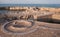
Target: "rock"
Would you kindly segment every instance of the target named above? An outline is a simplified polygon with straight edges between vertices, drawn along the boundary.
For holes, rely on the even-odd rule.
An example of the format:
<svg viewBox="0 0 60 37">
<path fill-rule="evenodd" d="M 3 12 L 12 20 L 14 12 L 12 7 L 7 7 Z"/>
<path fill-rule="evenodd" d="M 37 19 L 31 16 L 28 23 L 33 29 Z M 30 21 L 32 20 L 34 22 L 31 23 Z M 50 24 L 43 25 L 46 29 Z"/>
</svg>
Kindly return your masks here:
<svg viewBox="0 0 60 37">
<path fill-rule="evenodd" d="M 54 19 L 53 22 L 60 22 L 60 14 L 54 14 L 53 16 L 52 14 L 52 19 Z"/>
</svg>

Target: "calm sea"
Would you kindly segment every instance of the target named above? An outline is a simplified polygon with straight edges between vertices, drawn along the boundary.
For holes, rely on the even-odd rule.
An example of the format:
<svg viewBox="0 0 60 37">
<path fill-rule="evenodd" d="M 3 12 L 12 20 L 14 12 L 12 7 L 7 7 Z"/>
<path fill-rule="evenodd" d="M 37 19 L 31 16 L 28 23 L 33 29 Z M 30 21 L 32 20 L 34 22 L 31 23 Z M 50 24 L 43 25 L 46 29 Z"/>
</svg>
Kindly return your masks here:
<svg viewBox="0 0 60 37">
<path fill-rule="evenodd" d="M 60 8 L 60 4 L 0 4 L 0 7 L 4 7 L 11 6 L 25 6 L 32 7 L 30 6 L 41 7 L 51 7 Z"/>
</svg>

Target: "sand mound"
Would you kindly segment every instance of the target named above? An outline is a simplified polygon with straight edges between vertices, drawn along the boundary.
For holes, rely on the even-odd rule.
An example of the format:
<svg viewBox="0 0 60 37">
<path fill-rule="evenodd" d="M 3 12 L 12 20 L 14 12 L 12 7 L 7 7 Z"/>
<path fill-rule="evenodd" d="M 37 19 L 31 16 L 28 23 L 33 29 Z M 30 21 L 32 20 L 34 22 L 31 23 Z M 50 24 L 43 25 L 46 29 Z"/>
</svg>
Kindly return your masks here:
<svg viewBox="0 0 60 37">
<path fill-rule="evenodd" d="M 26 21 L 22 20 L 15 20 L 10 22 L 9 22 L 3 25 L 3 29 L 2 30 L 8 34 L 13 34 L 13 33 L 17 34 L 21 33 L 19 34 L 25 34 L 30 33 L 36 30 L 38 25 L 36 25 L 33 21 L 29 21 L 25 20 Z M 8 32 L 9 32 L 10 33 L 8 33 Z"/>
</svg>

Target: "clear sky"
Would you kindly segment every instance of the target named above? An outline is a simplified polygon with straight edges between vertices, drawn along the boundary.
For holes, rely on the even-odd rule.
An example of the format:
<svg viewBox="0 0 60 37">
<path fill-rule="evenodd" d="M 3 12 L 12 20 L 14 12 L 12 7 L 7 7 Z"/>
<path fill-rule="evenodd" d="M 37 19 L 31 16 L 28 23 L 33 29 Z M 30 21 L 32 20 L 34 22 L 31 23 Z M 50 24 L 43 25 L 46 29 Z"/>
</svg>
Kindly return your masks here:
<svg viewBox="0 0 60 37">
<path fill-rule="evenodd" d="M 60 0 L 0 0 L 0 4 L 60 4 Z"/>
</svg>

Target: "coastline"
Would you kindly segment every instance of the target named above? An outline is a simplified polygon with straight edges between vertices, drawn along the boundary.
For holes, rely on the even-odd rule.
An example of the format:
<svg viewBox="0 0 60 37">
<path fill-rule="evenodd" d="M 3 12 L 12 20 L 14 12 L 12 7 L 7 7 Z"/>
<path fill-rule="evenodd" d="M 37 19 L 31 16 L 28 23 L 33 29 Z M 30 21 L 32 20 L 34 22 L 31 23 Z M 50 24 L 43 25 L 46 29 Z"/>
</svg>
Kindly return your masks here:
<svg viewBox="0 0 60 37">
<path fill-rule="evenodd" d="M 13 7 L 0 7 L 0 10 L 17 10 L 18 11 L 23 9 L 24 10 L 25 9 L 26 10 L 35 8 L 36 10 L 37 8 L 41 11 L 45 11 L 54 12 L 60 12 L 60 8 L 54 8 L 50 7 L 52 8 L 46 7 L 20 7 L 17 6 Z"/>
<path fill-rule="evenodd" d="M 23 11 L 27 13 L 30 12 L 28 13 L 32 12 L 30 13 L 37 12 L 49 12 L 53 14 L 51 18 L 53 19 L 57 19 L 58 20 L 60 20 L 60 8 L 54 8 L 42 7 L 20 7 L 16 6 L 14 7 L 0 7 L 0 10 L 4 10 L 13 11 L 21 11 L 19 12 Z M 58 21 L 56 22 L 59 22 L 60 22 L 60 21 Z M 56 20 L 55 20 L 55 22 L 57 21 Z M 35 15 L 34 17 L 36 17 Z"/>
<path fill-rule="evenodd" d="M 5 37 L 15 37 L 16 36 L 17 37 L 22 36 L 21 33 L 23 33 L 26 30 L 27 33 L 28 31 L 32 31 L 28 29 L 31 28 L 34 31 L 26 35 L 26 36 L 31 36 L 31 33 L 32 35 L 35 35 L 31 37 L 35 37 L 36 36 L 36 34 L 38 34 L 37 37 L 38 37 L 38 35 L 44 36 L 45 37 L 46 36 L 47 37 L 48 35 L 52 37 L 52 36 L 60 36 L 59 32 L 60 32 L 60 8 L 48 8 L 48 7 L 17 7 L 17 6 L 16 7 L 0 7 L 0 11 L 2 13 L 2 15 L 0 15 L 0 17 L 1 19 L 0 19 L 0 33 L 1 33 L 1 36 L 3 35 L 3 36 L 5 36 Z M 40 16 L 40 14 L 43 14 L 43 15 L 48 13 L 48 15 L 45 16 Z M 27 21 L 27 19 L 31 19 L 32 18 L 34 21 L 32 21 L 30 20 L 30 21 Z M 2 13 L 3 10 L 5 10 L 7 12 L 4 14 L 4 13 Z M 21 22 L 21 20 L 25 20 Z M 52 14 L 49 14 L 49 13 L 52 13 Z M 20 31 L 23 31 L 20 33 Z M 12 10 L 13 12 L 11 12 Z M 35 18 L 33 19 L 33 17 Z M 34 19 L 36 19 L 35 21 Z M 34 24 L 33 26 L 32 24 Z M 27 26 L 27 28 L 25 28 Z M 36 29 L 36 31 L 34 29 Z M 25 37 L 25 35 L 23 35 Z M 17 20 L 17 23 L 16 20 Z M 12 32 L 9 32 L 12 31 Z M 19 32 L 19 33 L 16 32 Z M 56 34 L 59 34 L 59 35 Z M 24 21 L 26 21 L 24 22 Z M 25 25 L 25 24 L 27 24 Z M 6 30 L 4 31 L 4 30 Z M 13 33 L 13 32 L 15 32 Z M 46 33 L 46 32 L 48 32 Z M 57 32 L 55 33 L 55 32 Z M 17 11 L 17 12 L 16 12 Z M 23 14 L 23 15 L 22 14 Z M 2 21 L 1 21 L 2 20 Z M 27 21 L 27 22 L 26 22 Z M 7 29 L 7 30 L 6 29 Z M 42 33 L 41 32 L 42 32 Z M 19 34 L 20 33 L 20 34 Z M 41 35 L 42 34 L 42 35 Z M 46 35 L 45 35 L 46 34 Z"/>
</svg>

